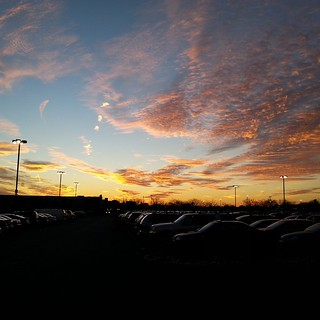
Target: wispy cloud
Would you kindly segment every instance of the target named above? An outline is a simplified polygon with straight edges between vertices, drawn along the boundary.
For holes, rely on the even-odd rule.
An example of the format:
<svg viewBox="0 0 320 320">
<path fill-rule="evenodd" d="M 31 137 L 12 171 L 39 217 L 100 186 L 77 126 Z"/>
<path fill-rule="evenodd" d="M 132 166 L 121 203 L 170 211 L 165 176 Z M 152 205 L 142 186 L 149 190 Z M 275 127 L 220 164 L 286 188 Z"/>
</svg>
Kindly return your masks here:
<svg viewBox="0 0 320 320">
<path fill-rule="evenodd" d="M 320 125 L 320 114 L 318 93 L 320 89 L 320 65 L 315 43 L 318 39 L 319 26 L 315 21 L 317 14 L 308 4 L 280 2 L 259 3 L 230 1 L 226 3 L 207 1 L 194 1 L 192 9 L 177 2 L 156 13 L 166 17 L 169 24 L 153 23 L 137 32 L 113 40 L 106 44 L 105 54 L 111 62 L 105 73 L 101 70 L 88 89 L 91 94 L 105 97 L 109 104 L 96 110 L 110 124 L 126 133 L 142 129 L 153 137 L 185 137 L 211 149 L 210 155 L 229 150 L 240 153 L 242 157 L 234 157 L 232 173 L 248 171 L 249 176 L 266 176 L 279 171 L 289 164 L 291 173 L 309 175 L 319 173 Z M 120 79 L 126 84 L 118 88 L 116 81 Z M 277 14 L 280 9 L 284 17 Z M 240 163 L 245 158 L 245 165 Z"/>
<path fill-rule="evenodd" d="M 40 117 L 43 118 L 44 110 L 49 102 L 48 98 L 47 100 L 44 100 L 39 106 Z"/>
<path fill-rule="evenodd" d="M 0 140 L 0 157 L 9 156 L 13 154 L 17 154 L 17 145 L 14 144 L 10 142 L 1 142 Z M 30 152 L 32 150 L 25 144 L 24 143 L 23 148 L 20 149 L 20 153 L 22 154 Z"/>
<path fill-rule="evenodd" d="M 3 134 L 14 137 L 19 137 L 20 135 L 20 130 L 17 125 L 8 120 L 4 119 L 0 119 L 0 130 L 1 134 Z"/>
<path fill-rule="evenodd" d="M 25 170 L 29 172 L 45 172 L 49 170 L 54 170 L 58 169 L 59 165 L 58 167 L 57 163 L 53 163 L 48 161 L 39 161 L 23 160 L 22 164 L 21 165 L 24 169 Z"/>
<path fill-rule="evenodd" d="M 78 44 L 78 37 L 70 33 L 69 31 L 58 26 L 58 22 L 62 11 L 62 2 L 48 1 L 41 2 L 33 1 L 26 1 L 22 4 L 17 4 L 0 15 L 0 31 L 2 35 L 0 42 L 1 75 L 0 82 L 0 93 L 10 90 L 16 82 L 26 77 L 34 77 L 46 81 L 51 81 L 57 78 L 77 71 L 91 64 L 91 59 L 90 54 L 85 53 Z"/>
<path fill-rule="evenodd" d="M 94 167 L 96 166 L 91 165 L 86 162 L 66 155 L 57 148 L 49 148 L 48 150 L 49 154 L 55 162 L 60 164 L 61 165 L 67 166 L 72 168 L 80 172 L 83 172 L 97 177 L 103 180 L 107 180 L 108 178 L 111 174 L 111 172 L 99 167 Z"/>
</svg>

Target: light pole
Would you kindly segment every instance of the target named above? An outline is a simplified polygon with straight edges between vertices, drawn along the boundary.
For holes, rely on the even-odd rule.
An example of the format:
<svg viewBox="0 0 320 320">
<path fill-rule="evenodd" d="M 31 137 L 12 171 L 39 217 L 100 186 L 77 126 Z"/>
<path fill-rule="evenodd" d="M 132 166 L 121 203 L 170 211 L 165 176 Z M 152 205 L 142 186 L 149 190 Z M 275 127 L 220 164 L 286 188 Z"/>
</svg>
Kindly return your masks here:
<svg viewBox="0 0 320 320">
<path fill-rule="evenodd" d="M 235 191 L 234 196 L 234 202 L 235 208 L 237 206 L 236 203 L 236 189 L 240 186 L 236 185 L 231 186 L 234 188 L 234 193 Z"/>
<path fill-rule="evenodd" d="M 75 181 L 74 183 L 75 187 L 75 198 L 77 195 L 77 189 L 79 182 Z"/>
<path fill-rule="evenodd" d="M 60 177 L 59 180 L 59 198 L 61 195 L 61 190 L 62 176 L 65 172 L 63 171 L 57 171 L 57 175 L 58 173 Z"/>
<path fill-rule="evenodd" d="M 283 206 L 284 206 L 286 201 L 285 198 L 285 179 L 289 177 L 285 175 L 281 175 L 280 178 L 282 179 L 282 183 L 283 199 Z"/>
<path fill-rule="evenodd" d="M 20 154 L 20 148 L 21 144 L 26 144 L 27 142 L 27 140 L 17 139 L 12 140 L 13 145 L 14 144 L 18 144 L 18 156 L 17 160 L 16 175 L 16 181 L 15 192 L 15 196 L 19 195 L 18 194 L 18 182 L 19 170 Z"/>
</svg>

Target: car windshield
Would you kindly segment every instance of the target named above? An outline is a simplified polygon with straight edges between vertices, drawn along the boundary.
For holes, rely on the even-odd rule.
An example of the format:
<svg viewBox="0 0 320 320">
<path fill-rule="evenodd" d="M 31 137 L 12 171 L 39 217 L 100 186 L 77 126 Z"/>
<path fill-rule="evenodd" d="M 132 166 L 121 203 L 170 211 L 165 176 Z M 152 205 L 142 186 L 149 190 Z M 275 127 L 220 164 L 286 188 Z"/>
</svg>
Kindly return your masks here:
<svg viewBox="0 0 320 320">
<path fill-rule="evenodd" d="M 184 214 L 174 221 L 176 223 L 184 225 L 203 225 L 209 222 L 214 220 L 216 216 L 211 214 Z"/>
<path fill-rule="evenodd" d="M 191 224 L 193 220 L 193 216 L 188 214 L 185 214 L 181 216 L 174 221 L 175 223 L 187 225 Z"/>
<path fill-rule="evenodd" d="M 219 225 L 215 222 L 217 221 L 213 221 L 211 222 L 210 222 L 199 228 L 198 229 L 197 231 L 204 232 L 208 232 L 206 231 L 211 230 L 217 227 L 214 227 Z"/>
</svg>

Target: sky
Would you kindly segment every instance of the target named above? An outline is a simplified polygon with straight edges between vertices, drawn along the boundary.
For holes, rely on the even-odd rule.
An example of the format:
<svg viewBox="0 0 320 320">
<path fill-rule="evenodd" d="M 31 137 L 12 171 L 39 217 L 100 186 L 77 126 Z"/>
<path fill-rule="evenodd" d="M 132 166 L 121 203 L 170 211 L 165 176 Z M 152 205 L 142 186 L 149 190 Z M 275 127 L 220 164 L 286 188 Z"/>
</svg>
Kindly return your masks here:
<svg viewBox="0 0 320 320">
<path fill-rule="evenodd" d="M 101 196 L 109 200 L 154 202 L 187 201 L 194 199 L 207 203 L 240 204 L 247 199 L 263 201 L 268 199 L 298 203 L 320 200 L 320 98 L 320 0 L 43 0 L 0 0 L 0 195 L 14 195 L 18 172 L 18 195 L 53 196 Z M 16 139 L 28 140 L 26 144 L 18 145 L 11 142 Z"/>
</svg>

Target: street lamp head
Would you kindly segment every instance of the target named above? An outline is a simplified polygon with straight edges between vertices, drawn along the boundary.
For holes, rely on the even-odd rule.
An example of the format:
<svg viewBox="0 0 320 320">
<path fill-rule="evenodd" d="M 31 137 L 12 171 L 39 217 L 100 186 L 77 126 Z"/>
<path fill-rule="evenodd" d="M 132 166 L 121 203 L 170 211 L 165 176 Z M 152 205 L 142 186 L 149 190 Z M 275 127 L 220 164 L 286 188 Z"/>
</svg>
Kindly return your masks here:
<svg viewBox="0 0 320 320">
<path fill-rule="evenodd" d="M 64 174 L 66 172 L 62 171 L 57 171 L 57 174 Z"/>
<path fill-rule="evenodd" d="M 285 175 L 281 175 L 280 178 L 285 179 L 289 177 Z"/>
<path fill-rule="evenodd" d="M 26 144 L 27 142 L 27 140 L 17 139 L 13 139 L 12 142 L 14 144 Z"/>
<path fill-rule="evenodd" d="M 233 185 L 232 187 L 236 188 L 240 187 L 238 185 Z"/>
</svg>

